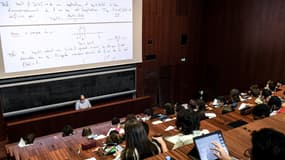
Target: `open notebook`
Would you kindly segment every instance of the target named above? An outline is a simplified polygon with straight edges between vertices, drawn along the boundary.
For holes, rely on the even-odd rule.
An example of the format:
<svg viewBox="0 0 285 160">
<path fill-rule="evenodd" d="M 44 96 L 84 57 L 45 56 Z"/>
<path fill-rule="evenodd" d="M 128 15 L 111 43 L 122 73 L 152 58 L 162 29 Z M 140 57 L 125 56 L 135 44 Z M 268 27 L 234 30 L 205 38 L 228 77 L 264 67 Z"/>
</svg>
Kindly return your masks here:
<svg viewBox="0 0 285 160">
<path fill-rule="evenodd" d="M 177 134 L 177 135 L 165 137 L 165 140 L 175 145 L 173 147 L 172 149 L 175 149 L 183 146 L 188 144 L 192 144 L 193 142 L 193 138 L 199 136 L 206 134 L 210 133 L 208 132 L 210 131 L 203 129 L 205 130 L 198 131 L 200 130 L 194 131 L 193 130 L 193 134 L 185 135 L 181 133 Z"/>
</svg>

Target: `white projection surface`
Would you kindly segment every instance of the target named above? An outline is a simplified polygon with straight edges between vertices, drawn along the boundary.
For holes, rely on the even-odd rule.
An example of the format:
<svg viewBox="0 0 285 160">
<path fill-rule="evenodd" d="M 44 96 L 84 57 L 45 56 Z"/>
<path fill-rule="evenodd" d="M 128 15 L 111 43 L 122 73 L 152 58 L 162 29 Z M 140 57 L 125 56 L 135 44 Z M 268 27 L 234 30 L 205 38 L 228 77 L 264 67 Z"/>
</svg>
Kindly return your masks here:
<svg viewBox="0 0 285 160">
<path fill-rule="evenodd" d="M 142 0 L 0 0 L 0 46 L 1 60 L 0 79 L 25 76 L 76 70 L 103 67 L 141 62 L 141 40 L 142 24 L 141 20 L 142 4 Z"/>
</svg>

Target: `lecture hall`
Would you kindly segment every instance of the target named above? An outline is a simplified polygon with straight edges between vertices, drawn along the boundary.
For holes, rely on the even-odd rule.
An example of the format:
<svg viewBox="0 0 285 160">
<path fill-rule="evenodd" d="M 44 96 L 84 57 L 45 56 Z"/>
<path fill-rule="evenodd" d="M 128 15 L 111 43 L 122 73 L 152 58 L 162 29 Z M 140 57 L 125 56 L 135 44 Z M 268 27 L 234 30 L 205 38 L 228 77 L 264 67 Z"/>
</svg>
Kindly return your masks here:
<svg viewBox="0 0 285 160">
<path fill-rule="evenodd" d="M 281 0 L 107 0 L 67 0 L 63 1 L 45 0 L 0 0 L 0 160 L 138 160 L 142 159 L 157 160 L 285 160 L 285 71 L 282 65 L 285 58 L 285 1 Z"/>
</svg>

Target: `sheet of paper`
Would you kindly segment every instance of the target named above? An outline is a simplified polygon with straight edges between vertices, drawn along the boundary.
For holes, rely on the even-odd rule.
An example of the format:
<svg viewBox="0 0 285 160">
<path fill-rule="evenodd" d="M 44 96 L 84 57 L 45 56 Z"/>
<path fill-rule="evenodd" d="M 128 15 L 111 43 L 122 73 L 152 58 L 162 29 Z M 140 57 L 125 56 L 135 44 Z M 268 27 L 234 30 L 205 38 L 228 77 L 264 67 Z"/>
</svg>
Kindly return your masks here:
<svg viewBox="0 0 285 160">
<path fill-rule="evenodd" d="M 25 140 L 24 142 L 23 138 L 21 138 L 18 144 L 19 147 L 24 147 L 25 145 Z"/>
<path fill-rule="evenodd" d="M 214 113 L 205 113 L 205 116 L 209 118 L 210 119 L 216 117 L 216 114 Z"/>
<path fill-rule="evenodd" d="M 153 125 L 160 124 L 163 122 L 159 120 L 155 121 L 152 122 Z"/>
<path fill-rule="evenodd" d="M 172 126 L 168 126 L 165 130 L 165 131 L 169 131 L 174 129 L 176 127 Z"/>
<path fill-rule="evenodd" d="M 107 137 L 104 135 L 99 135 L 95 138 L 93 139 L 97 140 Z"/>
<path fill-rule="evenodd" d="M 167 122 L 173 120 L 170 118 L 168 118 L 163 121 Z"/>
<path fill-rule="evenodd" d="M 245 108 L 246 108 L 246 103 L 242 103 L 239 107 L 238 109 L 241 110 Z"/>
</svg>

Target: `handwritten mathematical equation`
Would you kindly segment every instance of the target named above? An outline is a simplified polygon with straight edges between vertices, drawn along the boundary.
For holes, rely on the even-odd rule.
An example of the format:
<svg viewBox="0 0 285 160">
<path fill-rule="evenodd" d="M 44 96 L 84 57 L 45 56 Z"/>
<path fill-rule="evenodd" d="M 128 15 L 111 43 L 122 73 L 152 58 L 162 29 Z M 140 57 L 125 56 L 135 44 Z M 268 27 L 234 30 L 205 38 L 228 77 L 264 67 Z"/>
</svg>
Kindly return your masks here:
<svg viewBox="0 0 285 160">
<path fill-rule="evenodd" d="M 55 67 L 90 64 L 132 59 L 133 58 L 132 37 L 131 32 L 127 32 L 132 29 L 132 24 L 118 23 L 115 28 L 113 24 L 74 25 L 68 26 L 63 25 L 49 26 L 42 26 L 20 27 L 6 28 L 6 30 L 0 28 L 2 34 L 1 38 L 3 46 L 3 51 L 4 67 L 6 72 L 13 72 L 26 70 L 41 69 Z M 18 46 L 12 45 L 14 44 L 18 44 Z"/>
<path fill-rule="evenodd" d="M 5 0 L 7 1 L 0 0 L 0 6 L 1 18 L 0 25 L 18 25 L 41 24 L 50 24 L 73 23 L 83 23 L 106 22 L 132 21 L 132 0 L 86 0 L 68 1 L 40 0 Z"/>
<path fill-rule="evenodd" d="M 106 62 L 114 60 L 121 56 L 127 55 L 130 53 L 130 49 L 127 43 L 128 40 L 124 37 L 119 36 L 115 36 L 107 40 L 107 43 L 102 44 L 98 44 L 94 41 L 77 41 L 77 45 L 59 48 L 43 48 L 33 49 L 11 50 L 8 54 L 8 58 L 12 61 L 18 61 L 20 65 L 21 63 L 23 68 L 28 67 L 39 65 L 42 63 L 62 61 L 73 59 L 75 59 L 77 64 L 85 64 L 87 59 L 91 57 L 97 57 L 97 62 Z"/>
</svg>

